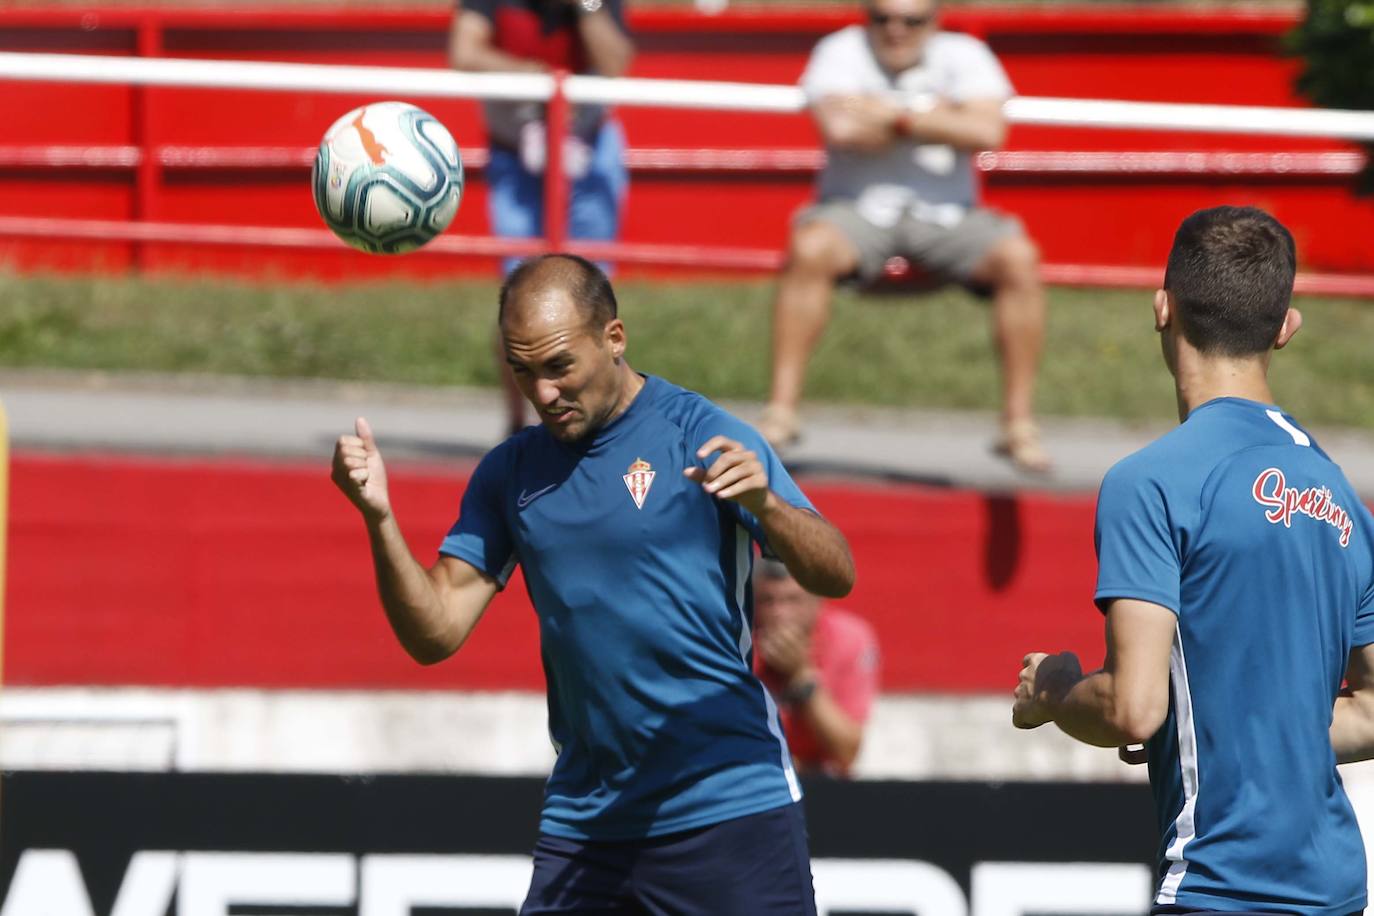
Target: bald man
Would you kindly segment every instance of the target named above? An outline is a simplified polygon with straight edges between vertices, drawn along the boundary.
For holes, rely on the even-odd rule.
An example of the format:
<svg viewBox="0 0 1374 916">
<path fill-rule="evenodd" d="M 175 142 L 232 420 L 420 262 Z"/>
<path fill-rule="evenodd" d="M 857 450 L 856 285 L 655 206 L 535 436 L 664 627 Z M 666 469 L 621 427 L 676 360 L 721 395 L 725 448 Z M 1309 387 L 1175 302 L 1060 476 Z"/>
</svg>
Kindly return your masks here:
<svg viewBox="0 0 1374 916">
<path fill-rule="evenodd" d="M 369 534 L 382 603 L 401 645 L 423 665 L 442 661 L 458 649 L 519 562 L 539 621 L 549 700 L 549 731 L 559 754 L 546 789 L 530 889 L 521 914 L 632 913 L 715 916 L 816 913 L 800 791 L 772 698 L 752 672 L 750 576 L 756 542 L 809 590 L 834 598 L 849 593 L 855 575 L 845 537 L 819 515 L 757 432 L 699 395 L 631 369 L 625 358 L 627 338 L 610 283 L 594 263 L 559 253 L 526 261 L 509 276 L 500 292 L 499 325 L 507 362 L 542 423 L 513 435 L 482 459 L 463 497 L 459 516 L 428 569 L 412 557 L 391 508 L 382 458 L 365 419 L 336 443 L 332 478 L 363 516 Z"/>
</svg>

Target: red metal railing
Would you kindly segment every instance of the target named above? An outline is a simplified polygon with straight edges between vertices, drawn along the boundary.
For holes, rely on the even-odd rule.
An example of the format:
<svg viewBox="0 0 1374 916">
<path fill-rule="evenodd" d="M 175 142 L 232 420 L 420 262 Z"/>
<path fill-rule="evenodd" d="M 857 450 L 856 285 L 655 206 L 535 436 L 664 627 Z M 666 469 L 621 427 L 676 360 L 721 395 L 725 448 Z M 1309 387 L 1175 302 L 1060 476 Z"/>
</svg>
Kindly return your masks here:
<svg viewBox="0 0 1374 916">
<path fill-rule="evenodd" d="M 564 250 L 567 238 L 567 216 L 570 191 L 563 163 L 564 144 L 569 135 L 570 107 L 566 94 L 567 70 L 554 72 L 553 94 L 546 107 L 547 149 L 545 176 L 544 227 L 546 247 L 552 251 Z"/>
<path fill-rule="evenodd" d="M 11 214 L 0 226 L 16 252 L 55 251 L 57 241 L 78 239 L 131 253 L 133 264 L 159 268 L 180 257 L 194 266 L 207 260 L 193 251 L 278 249 L 282 256 L 250 257 L 227 269 L 334 262 L 337 275 L 430 265 L 458 256 L 486 258 L 565 246 L 626 263 L 768 271 L 777 265 L 789 210 L 807 199 L 809 179 L 824 161 L 803 118 L 705 116 L 640 108 L 621 110 L 632 138 L 641 142 L 626 155 L 635 178 L 621 246 L 568 241 L 560 132 L 567 101 L 561 76 L 550 114 L 545 240 L 501 240 L 478 234 L 485 150 L 467 147 L 464 162 L 475 177 L 456 235 L 443 236 L 417 256 L 387 261 L 345 253 L 315 221 L 292 173 L 311 162 L 310 125 L 349 100 L 301 93 L 288 110 L 282 102 L 203 89 L 138 88 L 82 95 L 128 105 L 127 129 L 58 130 L 50 136 L 37 120 L 8 132 L 0 157 Z M 1249 138 L 1223 142 L 1198 135 L 1116 135 L 1016 127 L 1012 149 L 977 157 L 990 202 L 1018 213 L 1046 252 L 1048 280 L 1079 283 L 1154 284 L 1157 262 L 1179 213 L 1219 198 L 1261 202 L 1297 228 L 1304 255 L 1324 269 L 1303 279 L 1309 288 L 1367 294 L 1368 256 L 1355 241 L 1374 229 L 1374 218 L 1348 192 L 1364 156 L 1346 144 Z M 1085 84 L 1117 97 L 1295 106 L 1281 70 L 1293 67 L 1271 49 L 1296 18 L 1289 12 L 1017 7 L 947 10 L 947 25 L 988 38 L 1027 94 L 1065 95 Z M 435 66 L 442 60 L 446 10 L 0 9 L 5 41 L 24 46 L 28 28 L 41 48 L 107 53 Z M 635 73 L 653 77 L 700 75 L 778 84 L 792 80 L 814 38 L 855 20 L 853 10 L 733 9 L 718 18 L 652 8 L 634 13 L 632 26 L 647 39 Z M 34 83 L 36 96 L 16 92 L 16 111 L 65 111 L 73 96 Z M 1114 49 L 1129 35 L 1131 51 L 1102 71 L 1099 43 Z M 724 222 L 702 192 L 729 194 L 731 219 Z M 459 115 L 458 137 L 478 137 L 474 107 Z M 28 198 L 23 183 L 36 170 L 72 177 L 34 182 Z M 101 123 L 81 111 L 52 121 L 53 125 Z M 1186 56 L 1187 67 L 1156 66 L 1176 52 Z M 50 205 L 48 188 L 80 188 Z M 123 210 L 108 192 L 116 185 L 129 191 Z M 1245 78 L 1217 80 L 1232 67 Z M 236 129 L 217 129 L 222 114 Z"/>
</svg>

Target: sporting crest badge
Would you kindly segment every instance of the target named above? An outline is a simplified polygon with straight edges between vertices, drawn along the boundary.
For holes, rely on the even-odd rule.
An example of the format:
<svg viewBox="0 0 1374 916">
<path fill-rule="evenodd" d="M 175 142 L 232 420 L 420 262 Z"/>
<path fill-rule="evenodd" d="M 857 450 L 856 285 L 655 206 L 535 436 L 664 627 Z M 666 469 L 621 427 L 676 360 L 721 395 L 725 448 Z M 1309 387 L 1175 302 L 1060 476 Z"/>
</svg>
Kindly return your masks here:
<svg viewBox="0 0 1374 916">
<path fill-rule="evenodd" d="M 638 457 L 629 467 L 623 479 L 638 509 L 642 509 L 645 500 L 652 485 L 655 475 L 650 463 Z"/>
</svg>

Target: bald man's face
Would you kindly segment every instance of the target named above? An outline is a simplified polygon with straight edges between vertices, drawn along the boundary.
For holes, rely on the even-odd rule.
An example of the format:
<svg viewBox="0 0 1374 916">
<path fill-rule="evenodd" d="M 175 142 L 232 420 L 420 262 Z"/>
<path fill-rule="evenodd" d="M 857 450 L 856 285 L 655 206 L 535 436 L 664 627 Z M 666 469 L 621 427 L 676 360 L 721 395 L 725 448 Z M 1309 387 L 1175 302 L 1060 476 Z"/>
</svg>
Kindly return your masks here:
<svg viewBox="0 0 1374 916">
<path fill-rule="evenodd" d="M 521 294 L 509 301 L 500 327 L 506 356 L 520 390 L 538 412 L 541 422 L 557 440 L 575 442 L 600 428 L 615 415 L 621 393 L 618 362 L 625 349 L 624 325 L 617 318 L 602 326 L 591 326 L 565 290 L 555 287 L 546 287 Z"/>
</svg>

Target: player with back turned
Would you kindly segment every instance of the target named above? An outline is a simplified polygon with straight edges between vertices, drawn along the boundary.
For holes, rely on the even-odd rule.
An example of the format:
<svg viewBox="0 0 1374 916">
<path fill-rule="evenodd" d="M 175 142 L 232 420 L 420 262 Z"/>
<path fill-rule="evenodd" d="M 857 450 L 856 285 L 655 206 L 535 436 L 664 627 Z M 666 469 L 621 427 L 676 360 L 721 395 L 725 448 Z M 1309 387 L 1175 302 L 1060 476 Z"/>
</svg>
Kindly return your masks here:
<svg viewBox="0 0 1374 916">
<path fill-rule="evenodd" d="M 595 265 L 572 255 L 548 255 L 525 262 L 509 276 L 500 293 L 500 328 L 507 360 L 543 423 L 514 435 L 483 457 L 463 497 L 459 517 L 429 569 L 414 560 L 391 510 L 383 461 L 365 419 L 335 445 L 333 479 L 360 511 L 368 529 L 382 604 L 401 644 L 421 663 L 434 663 L 456 652 L 519 562 L 538 618 L 548 691 L 549 727 L 559 756 L 547 784 L 531 887 L 521 914 L 626 912 L 683 916 L 795 916 L 815 912 L 800 792 L 772 699 L 752 672 L 750 575 L 755 541 L 783 561 L 796 579 L 820 595 L 841 596 L 853 587 L 853 563 L 844 537 L 817 513 L 757 433 L 704 398 L 655 377 L 635 373 L 625 360 L 626 335 L 609 281 Z"/>
<path fill-rule="evenodd" d="M 1364 845 L 1335 764 L 1374 757 L 1374 522 L 1341 472 L 1293 417 L 1275 405 L 1266 379 L 1270 356 L 1299 330 L 1302 316 L 1289 306 L 1295 271 L 1294 240 L 1278 221 L 1254 208 L 1219 207 L 1194 213 L 1179 228 L 1153 309 L 1166 363 L 1175 380 L 1181 426 L 1113 467 L 1102 482 L 1097 508 L 1098 606 L 1107 616 L 1104 669 L 1084 676 L 1073 653 L 1027 655 L 1016 692 L 1013 724 L 1029 729 L 1051 721 L 1079 741 L 1106 747 L 1145 743 L 1161 839 L 1153 913 L 1256 912 L 1346 916 L 1367 905 Z"/>
</svg>

